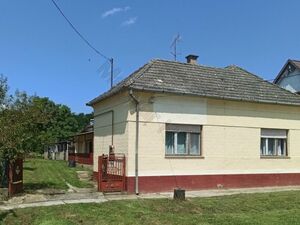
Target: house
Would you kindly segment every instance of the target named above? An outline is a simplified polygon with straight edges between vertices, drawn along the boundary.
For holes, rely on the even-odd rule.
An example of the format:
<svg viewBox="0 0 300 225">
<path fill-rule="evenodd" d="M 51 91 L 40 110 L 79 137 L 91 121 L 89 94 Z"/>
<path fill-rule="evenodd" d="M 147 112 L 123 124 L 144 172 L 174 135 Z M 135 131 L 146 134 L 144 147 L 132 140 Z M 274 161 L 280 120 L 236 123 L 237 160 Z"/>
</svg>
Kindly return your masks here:
<svg viewBox="0 0 300 225">
<path fill-rule="evenodd" d="M 93 138 L 94 136 L 93 125 L 92 123 L 88 125 L 87 125 L 81 132 L 73 136 L 72 145 L 69 150 L 69 161 L 75 161 L 80 164 L 89 165 L 93 165 L 93 142 L 94 142 Z"/>
<path fill-rule="evenodd" d="M 67 140 L 63 141 L 60 141 L 49 145 L 45 147 L 44 152 L 44 159 L 57 160 L 68 160 L 68 152 L 70 148 L 71 144 L 71 142 Z"/>
<path fill-rule="evenodd" d="M 293 60 L 289 59 L 285 64 L 277 76 L 274 80 L 274 83 L 285 89 L 286 89 L 294 93 L 300 94 L 300 61 L 296 60 Z"/>
<path fill-rule="evenodd" d="M 97 160 L 100 155 L 109 153 L 109 146 L 114 146 L 114 153 L 123 153 L 126 157 L 126 179 L 125 190 L 131 193 L 156 192 L 169 191 L 177 187 L 189 190 L 215 188 L 235 188 L 292 185 L 300 185 L 300 96 L 292 93 L 264 80 L 257 76 L 237 66 L 230 66 L 223 68 L 218 68 L 198 65 L 197 56 L 189 55 L 186 63 L 162 60 L 153 60 L 146 64 L 109 90 L 86 104 L 94 108 L 94 170 L 95 178 L 99 174 Z"/>
</svg>

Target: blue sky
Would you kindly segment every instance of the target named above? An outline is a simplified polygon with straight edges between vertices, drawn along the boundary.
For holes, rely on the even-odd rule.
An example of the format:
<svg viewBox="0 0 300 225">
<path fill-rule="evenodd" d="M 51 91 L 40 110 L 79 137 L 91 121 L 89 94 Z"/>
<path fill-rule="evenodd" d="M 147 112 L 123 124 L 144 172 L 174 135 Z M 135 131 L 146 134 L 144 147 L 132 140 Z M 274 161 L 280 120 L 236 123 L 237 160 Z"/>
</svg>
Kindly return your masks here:
<svg viewBox="0 0 300 225">
<path fill-rule="evenodd" d="M 300 1 L 258 0 L 204 0 L 150 0 L 115 1 L 85 0 L 56 0 L 57 4 L 61 7 L 66 15 L 88 40 L 104 54 L 115 59 L 116 81 L 120 80 L 151 59 L 155 58 L 172 59 L 170 52 L 170 45 L 174 36 L 179 32 L 182 38 L 178 46 L 180 54 L 179 61 L 185 61 L 184 57 L 190 53 L 198 54 L 200 64 L 219 67 L 235 64 L 267 79 L 273 79 L 288 58 L 300 59 L 300 32 L 298 28 Z M 42 96 L 46 96 L 58 103 L 67 104 L 74 112 L 90 112 L 92 108 L 86 107 L 85 103 L 109 88 L 108 65 L 105 60 L 90 49 L 74 32 L 54 7 L 50 0 L 0 0 L 0 73 L 8 77 L 11 91 L 18 89 Z"/>
</svg>

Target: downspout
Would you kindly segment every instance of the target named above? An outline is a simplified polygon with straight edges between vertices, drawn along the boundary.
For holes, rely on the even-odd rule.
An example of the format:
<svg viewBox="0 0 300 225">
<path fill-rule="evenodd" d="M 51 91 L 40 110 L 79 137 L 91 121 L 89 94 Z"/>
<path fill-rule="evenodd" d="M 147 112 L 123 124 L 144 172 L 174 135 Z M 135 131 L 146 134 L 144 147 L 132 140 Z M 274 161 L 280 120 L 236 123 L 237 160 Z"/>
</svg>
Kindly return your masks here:
<svg viewBox="0 0 300 225">
<path fill-rule="evenodd" d="M 139 195 L 139 190 L 138 173 L 138 155 L 139 137 L 139 103 L 138 99 L 134 95 L 132 89 L 130 89 L 129 94 L 131 98 L 135 103 L 136 113 L 136 129 L 135 146 L 135 191 L 136 195 Z"/>
</svg>

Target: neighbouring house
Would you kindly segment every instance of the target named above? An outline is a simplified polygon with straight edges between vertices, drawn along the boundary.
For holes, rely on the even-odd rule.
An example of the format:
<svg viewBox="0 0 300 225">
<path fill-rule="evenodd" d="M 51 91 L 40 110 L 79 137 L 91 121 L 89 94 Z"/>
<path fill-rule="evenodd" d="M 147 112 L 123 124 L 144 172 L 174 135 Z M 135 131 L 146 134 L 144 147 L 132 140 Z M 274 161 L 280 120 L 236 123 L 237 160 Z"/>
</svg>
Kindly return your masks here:
<svg viewBox="0 0 300 225">
<path fill-rule="evenodd" d="M 126 157 L 126 179 L 125 190 L 129 192 L 154 192 L 169 191 L 175 188 L 183 188 L 189 190 L 215 188 L 233 188 L 296 185 L 300 185 L 300 97 L 267 81 L 237 66 L 231 66 L 220 68 L 198 65 L 197 56 L 189 55 L 186 63 L 162 60 L 153 60 L 143 66 L 105 93 L 86 104 L 94 108 L 94 175 L 104 171 L 98 171 L 98 156 L 109 153 L 109 146 L 113 144 L 115 153 L 123 153 Z"/>
<path fill-rule="evenodd" d="M 76 134 L 73 138 L 72 145 L 70 148 L 69 153 L 69 161 L 73 160 L 80 164 L 91 165 L 93 165 L 93 147 L 94 137 L 93 124 L 91 123 L 83 129 L 80 133 Z"/>
<path fill-rule="evenodd" d="M 68 160 L 68 152 L 70 148 L 71 144 L 71 142 L 66 140 L 67 141 L 62 141 L 55 143 L 49 145 L 45 147 L 44 152 L 44 157 L 45 159 L 56 160 Z"/>
<path fill-rule="evenodd" d="M 298 94 L 300 93 L 300 61 L 296 60 L 293 60 L 289 59 L 285 64 L 275 79 L 274 78 L 274 83 L 285 89 Z"/>
</svg>

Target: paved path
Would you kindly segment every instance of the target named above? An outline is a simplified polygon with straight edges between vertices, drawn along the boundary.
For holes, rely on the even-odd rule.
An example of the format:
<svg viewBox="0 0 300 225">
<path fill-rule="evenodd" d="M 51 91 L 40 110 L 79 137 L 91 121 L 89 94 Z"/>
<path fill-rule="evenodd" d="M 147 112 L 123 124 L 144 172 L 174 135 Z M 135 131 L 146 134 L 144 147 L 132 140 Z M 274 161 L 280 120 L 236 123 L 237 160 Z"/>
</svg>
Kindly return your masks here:
<svg viewBox="0 0 300 225">
<path fill-rule="evenodd" d="M 174 194 L 170 192 L 160 193 L 156 193 L 136 195 L 116 194 L 104 194 L 97 192 L 93 193 L 69 193 L 58 195 L 52 195 L 48 196 L 42 195 L 30 195 L 19 197 L 13 198 L 1 205 L 0 206 L 0 210 L 10 210 L 19 208 L 36 207 L 49 206 L 69 204 L 84 203 L 101 203 L 109 201 L 118 200 L 143 199 L 166 198 L 172 198 Z M 285 187 L 275 187 L 255 188 L 233 189 L 204 190 L 198 191 L 186 191 L 186 198 L 201 197 L 209 197 L 231 195 L 238 194 L 257 193 L 261 193 L 278 192 L 285 191 L 300 190 L 300 186 L 289 186 Z"/>
</svg>

